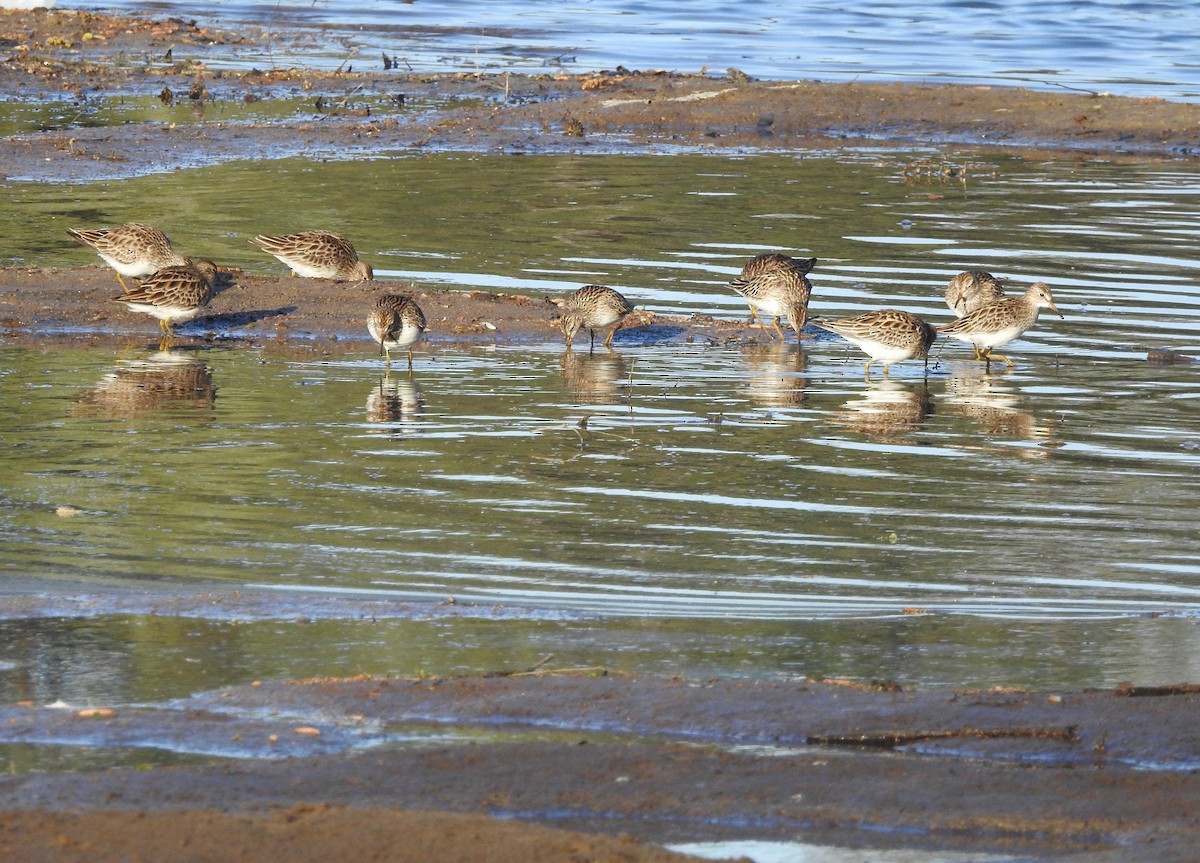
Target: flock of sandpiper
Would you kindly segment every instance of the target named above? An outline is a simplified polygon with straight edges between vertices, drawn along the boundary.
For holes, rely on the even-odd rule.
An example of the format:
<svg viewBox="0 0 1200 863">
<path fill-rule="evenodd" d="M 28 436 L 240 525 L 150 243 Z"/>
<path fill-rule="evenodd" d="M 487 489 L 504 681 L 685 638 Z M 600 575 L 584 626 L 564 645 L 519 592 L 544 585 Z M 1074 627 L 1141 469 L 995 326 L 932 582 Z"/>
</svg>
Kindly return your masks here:
<svg viewBox="0 0 1200 863">
<path fill-rule="evenodd" d="M 1022 296 L 1006 296 L 999 281 L 987 272 L 965 271 L 951 279 L 944 297 L 958 319 L 936 328 L 910 312 L 886 308 L 839 320 L 812 319 L 812 325 L 843 337 L 869 355 L 863 374 L 869 377 L 872 361 L 882 362 L 886 377 L 890 364 L 907 359 L 927 359 L 936 335 L 944 334 L 973 345 L 976 360 L 1014 362 L 991 351 L 1015 339 L 1035 324 L 1043 307 L 1060 315 L 1047 285 L 1037 281 Z M 218 267 L 209 260 L 192 260 L 176 253 L 164 232 L 137 222 L 109 229 L 67 229 L 71 237 L 96 251 L 117 273 L 124 293 L 115 299 L 135 311 L 158 318 L 165 343 L 173 337 L 173 325 L 194 319 L 211 300 Z M 755 256 L 728 285 L 748 302 L 752 317 L 765 328 L 759 313 L 769 316 L 780 339 L 786 338 L 779 322 L 785 318 L 798 337 L 808 321 L 808 307 L 812 286 L 807 276 L 817 261 L 772 253 Z M 284 236 L 257 236 L 251 242 L 290 267 L 296 276 L 343 281 L 373 280 L 372 267 L 360 260 L 352 244 L 337 233 L 315 230 Z M 590 284 L 555 302 L 562 311 L 558 324 L 565 334 L 568 351 L 579 329 L 588 329 L 593 349 L 596 330 L 612 326 L 603 344 L 610 349 L 614 333 L 635 310 L 626 298 L 612 288 Z M 389 365 L 391 350 L 406 350 L 410 372 L 412 367 L 412 348 L 427 328 L 423 312 L 410 297 L 386 293 L 377 299 L 367 317 L 367 329 Z M 123 276 L 138 280 L 136 286 L 126 285 Z"/>
</svg>

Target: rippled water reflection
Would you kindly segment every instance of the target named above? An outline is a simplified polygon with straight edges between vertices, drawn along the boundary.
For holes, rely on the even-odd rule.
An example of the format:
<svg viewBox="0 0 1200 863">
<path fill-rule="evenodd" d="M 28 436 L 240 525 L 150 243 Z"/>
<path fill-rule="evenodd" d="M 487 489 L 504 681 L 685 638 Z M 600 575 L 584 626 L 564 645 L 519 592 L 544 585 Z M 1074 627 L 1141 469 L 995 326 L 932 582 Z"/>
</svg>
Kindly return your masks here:
<svg viewBox="0 0 1200 863">
<path fill-rule="evenodd" d="M 897 364 L 890 380 L 863 381 L 861 357 L 830 336 L 781 347 L 661 343 L 622 331 L 612 353 L 564 355 L 558 344 L 459 345 L 438 334 L 417 352 L 414 375 L 385 377 L 364 335 L 325 359 L 289 358 L 260 346 L 186 344 L 176 351 L 89 349 L 68 336 L 34 347 L 0 346 L 0 578 L 8 592 L 58 585 L 125 591 L 154 585 L 227 585 L 297 594 L 411 598 L 420 608 L 505 606 L 509 617 L 322 621 L 301 632 L 273 623 L 100 618 L 70 636 L 116 649 L 118 687 L 159 694 L 269 674 L 448 672 L 532 661 L 540 654 L 662 672 L 883 676 L 928 683 L 1078 685 L 1194 679 L 1200 570 L 1194 556 L 1199 458 L 1197 365 L 1149 365 L 1148 345 L 1197 352 L 1196 173 L 1186 166 L 1035 162 L 995 156 L 993 173 L 967 182 L 914 182 L 899 154 L 851 153 L 829 158 L 750 157 L 538 158 L 436 156 L 321 166 L 296 160 L 68 188 L 3 186 L 12 255 L 52 265 L 92 261 L 61 232 L 63 225 L 139 217 L 167 226 L 180 246 L 263 270 L 244 238 L 293 211 L 350 232 L 380 277 L 555 295 L 586 281 L 607 281 L 654 310 L 742 317 L 745 305 L 722 286 L 749 253 L 776 247 L 815 254 L 813 312 L 840 315 L 891 304 L 943 321 L 942 288 L 958 269 L 986 266 L 1019 285 L 1047 280 L 1067 319 L 1049 317 L 1007 350 L 1019 367 L 985 373 L 958 344 L 941 346 L 927 377 L 918 363 Z M 12 622 L 15 692 L 88 691 L 101 676 L 72 673 L 46 680 L 35 654 L 79 656 L 36 621 Z"/>
</svg>

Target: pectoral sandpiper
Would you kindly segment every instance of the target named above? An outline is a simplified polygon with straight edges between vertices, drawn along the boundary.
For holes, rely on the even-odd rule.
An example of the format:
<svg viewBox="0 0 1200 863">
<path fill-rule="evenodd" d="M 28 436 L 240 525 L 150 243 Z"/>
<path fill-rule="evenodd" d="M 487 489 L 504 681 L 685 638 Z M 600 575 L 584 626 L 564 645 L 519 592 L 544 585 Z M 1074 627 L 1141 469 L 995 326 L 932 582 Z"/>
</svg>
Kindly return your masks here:
<svg viewBox="0 0 1200 863">
<path fill-rule="evenodd" d="M 1016 364 L 1005 356 L 990 353 L 991 351 L 1019 337 L 1037 322 L 1041 308 L 1046 308 L 1064 317 L 1054 304 L 1050 289 L 1045 283 L 1036 282 L 1023 295 L 995 301 L 937 328 L 939 332 L 973 345 L 975 350 L 975 358 L 989 364 L 992 359 L 1002 360 L 1010 367 Z"/>
<path fill-rule="evenodd" d="M 571 349 L 574 335 L 582 328 L 588 329 L 590 336 L 590 349 L 594 349 L 595 329 L 614 324 L 603 345 L 610 350 L 614 334 L 626 316 L 633 312 L 633 306 L 622 294 L 611 288 L 599 285 L 587 285 L 577 290 L 566 298 L 553 300 L 563 311 L 559 324 L 565 334 L 567 348 Z"/>
<path fill-rule="evenodd" d="M 1006 298 L 1001 282 L 989 273 L 981 271 L 965 271 L 952 278 L 945 292 L 945 302 L 960 317 L 992 302 Z"/>
<path fill-rule="evenodd" d="M 284 236 L 256 236 L 250 242 L 272 255 L 291 268 L 294 274 L 300 277 L 330 279 L 340 281 L 364 281 L 373 279 L 373 270 L 367 263 L 360 261 L 353 245 L 339 234 L 321 230 L 311 230 Z"/>
<path fill-rule="evenodd" d="M 877 360 L 883 363 L 885 378 L 892 363 L 908 359 L 920 358 L 928 361 L 928 352 L 936 337 L 934 328 L 916 315 L 901 310 L 884 309 L 868 312 L 851 318 L 828 321 L 814 319 L 812 325 L 841 336 L 856 345 L 870 357 L 864 367 L 864 377 L 868 379 L 871 363 Z"/>
<path fill-rule="evenodd" d="M 411 298 L 399 295 L 388 294 L 379 297 L 367 317 L 367 327 L 371 336 L 380 346 L 380 351 L 385 357 L 385 364 L 390 368 L 390 350 L 407 349 L 409 373 L 413 370 L 411 346 L 420 339 L 426 328 L 426 319 L 421 309 Z"/>
<path fill-rule="evenodd" d="M 160 230 L 141 223 L 127 223 L 114 228 L 86 229 L 67 228 L 67 233 L 78 242 L 92 249 L 109 265 L 114 269 L 123 290 L 129 289 L 122 277 L 137 278 L 148 275 L 167 267 L 188 265 L 188 260 L 173 251 L 170 239 Z"/>
<path fill-rule="evenodd" d="M 194 319 L 211 300 L 217 268 L 213 262 L 201 259 L 179 266 L 172 266 L 161 269 L 140 282 L 139 286 L 113 299 L 126 305 L 130 310 L 151 315 L 158 319 L 164 340 L 168 340 L 174 336 L 173 325 Z"/>
<path fill-rule="evenodd" d="M 780 326 L 780 318 L 786 316 L 790 325 L 799 338 L 807 319 L 807 309 L 812 287 L 806 276 L 817 263 L 817 258 L 797 259 L 780 253 L 768 253 L 753 258 L 744 266 L 740 275 L 729 282 L 729 286 L 746 300 L 755 321 L 765 328 L 759 316 L 759 311 L 774 318 L 773 327 L 782 339 L 786 338 Z"/>
</svg>

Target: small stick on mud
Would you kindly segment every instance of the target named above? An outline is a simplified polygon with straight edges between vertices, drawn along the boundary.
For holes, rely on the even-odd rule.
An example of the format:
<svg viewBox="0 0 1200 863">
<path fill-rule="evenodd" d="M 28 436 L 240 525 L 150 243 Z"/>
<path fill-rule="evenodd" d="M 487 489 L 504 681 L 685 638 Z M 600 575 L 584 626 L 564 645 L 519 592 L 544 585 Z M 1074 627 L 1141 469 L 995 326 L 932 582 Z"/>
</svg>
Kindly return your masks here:
<svg viewBox="0 0 1200 863">
<path fill-rule="evenodd" d="M 1200 693 L 1200 684 L 1188 684 L 1184 683 L 1164 686 L 1137 686 L 1127 681 L 1116 686 L 1114 694 L 1121 697 L 1157 697 L 1174 695 L 1195 694 Z"/>
<path fill-rule="evenodd" d="M 554 658 L 554 654 L 547 654 L 541 658 L 531 666 L 524 670 L 502 670 L 486 672 L 479 676 L 486 678 L 507 677 L 535 673 Z"/>
<path fill-rule="evenodd" d="M 923 741 L 964 737 L 988 739 L 999 738 L 1032 738 L 1078 742 L 1077 726 L 1068 726 L 1064 728 L 970 728 L 901 732 L 874 732 L 861 734 L 833 735 L 810 735 L 805 738 L 806 743 L 812 745 L 830 745 L 893 748 Z"/>
</svg>

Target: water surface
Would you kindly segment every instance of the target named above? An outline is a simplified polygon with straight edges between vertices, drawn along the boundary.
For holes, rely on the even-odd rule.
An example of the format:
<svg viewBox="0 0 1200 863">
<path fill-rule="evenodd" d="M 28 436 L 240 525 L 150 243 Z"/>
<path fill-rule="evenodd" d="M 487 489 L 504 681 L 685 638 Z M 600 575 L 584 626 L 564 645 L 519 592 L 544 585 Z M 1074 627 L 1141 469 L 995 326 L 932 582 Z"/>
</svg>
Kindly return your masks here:
<svg viewBox="0 0 1200 863">
<path fill-rule="evenodd" d="M 1200 32 L 1200 14 L 1192 6 L 1162 2 L 966 2 L 947 0 L 917 5 L 886 0 L 856 4 L 743 2 L 735 5 L 704 0 L 673 3 L 620 0 L 601 3 L 537 4 L 483 0 L 460 2 L 369 0 L 285 4 L 244 0 L 222 5 L 219 17 L 205 3 L 114 0 L 107 8 L 161 16 L 184 16 L 226 26 L 252 25 L 273 35 L 258 46 L 233 48 L 211 59 L 217 65 L 384 69 L 384 55 L 401 71 L 454 71 L 577 72 L 623 67 L 723 74 L 731 66 L 757 77 L 780 79 L 932 81 L 1001 84 L 1189 100 L 1200 96 L 1200 69 L 1190 50 Z"/>
<path fill-rule="evenodd" d="M 38 348 L 0 344 L 0 577 L 7 593 L 229 587 L 295 597 L 390 598 L 416 603 L 404 613 L 289 620 L 161 617 L 141 613 L 7 620 L 5 690 L 15 698 L 157 698 L 270 675 L 454 673 L 555 661 L 662 673 L 890 677 L 916 684 L 1083 686 L 1194 679 L 1200 573 L 1194 554 L 1200 444 L 1194 415 L 1200 388 L 1195 365 L 1149 365 L 1147 347 L 1197 352 L 1196 174 L 1189 166 L 1032 161 L 981 152 L 921 156 L 991 166 L 965 181 L 914 179 L 911 154 L 859 151 L 811 156 L 540 157 L 426 156 L 347 163 L 283 160 L 76 186 L 10 183 L 0 188 L 13 263 L 89 264 L 63 227 L 139 217 L 168 227 L 179 247 L 252 269 L 280 271 L 245 242 L 248 234 L 291 227 L 284 212 L 349 232 L 381 278 L 556 296 L 590 280 L 611 284 L 654 311 L 742 317 L 745 307 L 723 284 L 749 254 L 771 248 L 818 255 L 812 312 L 834 316 L 890 305 L 945 321 L 941 292 L 953 272 L 979 266 L 1010 278 L 1013 291 L 1038 278 L 1051 283 L 1066 320 L 1049 315 L 1007 351 L 1019 366 L 985 372 L 960 345 L 943 345 L 930 366 L 898 364 L 889 380 L 863 381 L 861 357 L 830 336 L 782 346 L 660 343 L 634 331 L 620 333 L 613 352 L 564 354 L 559 344 L 461 344 L 433 328 L 410 377 L 383 372 L 363 333 L 346 330 L 342 349 L 323 359 L 243 343 L 187 341 L 166 356 L 135 337 L 127 349 L 92 348 L 66 333 Z"/>
</svg>

